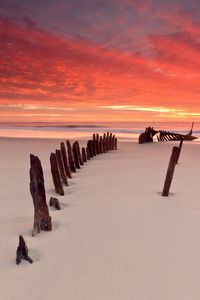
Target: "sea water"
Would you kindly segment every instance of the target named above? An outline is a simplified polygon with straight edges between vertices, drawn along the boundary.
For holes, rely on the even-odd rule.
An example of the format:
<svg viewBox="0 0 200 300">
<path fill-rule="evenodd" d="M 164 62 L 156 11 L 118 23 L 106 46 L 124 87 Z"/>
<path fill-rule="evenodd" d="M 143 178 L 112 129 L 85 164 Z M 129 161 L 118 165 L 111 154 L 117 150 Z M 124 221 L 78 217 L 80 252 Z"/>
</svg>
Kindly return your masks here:
<svg viewBox="0 0 200 300">
<path fill-rule="evenodd" d="M 119 141 L 130 141 L 137 140 L 140 133 L 144 131 L 146 127 L 150 126 L 157 130 L 165 130 L 179 133 L 186 134 L 190 131 L 191 127 L 191 122 L 135 122 L 101 123 L 91 124 L 93 123 L 82 123 L 76 124 L 60 122 L 40 122 L 30 123 L 0 123 L 0 137 L 19 138 L 39 138 L 46 139 L 44 138 L 63 139 L 87 139 L 91 138 L 93 133 L 98 133 L 101 135 L 105 132 L 111 132 L 116 135 Z M 200 142 L 200 122 L 195 122 L 193 129 L 193 135 L 199 138 L 194 142 Z"/>
</svg>

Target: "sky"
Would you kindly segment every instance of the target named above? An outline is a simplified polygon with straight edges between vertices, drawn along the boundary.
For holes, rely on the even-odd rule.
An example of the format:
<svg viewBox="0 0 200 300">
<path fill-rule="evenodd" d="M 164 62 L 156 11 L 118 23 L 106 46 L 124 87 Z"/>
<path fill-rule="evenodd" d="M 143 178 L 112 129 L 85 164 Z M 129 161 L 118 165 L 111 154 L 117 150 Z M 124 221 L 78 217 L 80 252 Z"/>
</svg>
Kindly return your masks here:
<svg viewBox="0 0 200 300">
<path fill-rule="evenodd" d="M 200 121 L 200 1 L 195 0 L 75 0 L 0 0 L 0 122 L 55 121 L 76 123 L 81 122 L 100 122 L 111 121 L 115 122 L 138 121 Z"/>
</svg>

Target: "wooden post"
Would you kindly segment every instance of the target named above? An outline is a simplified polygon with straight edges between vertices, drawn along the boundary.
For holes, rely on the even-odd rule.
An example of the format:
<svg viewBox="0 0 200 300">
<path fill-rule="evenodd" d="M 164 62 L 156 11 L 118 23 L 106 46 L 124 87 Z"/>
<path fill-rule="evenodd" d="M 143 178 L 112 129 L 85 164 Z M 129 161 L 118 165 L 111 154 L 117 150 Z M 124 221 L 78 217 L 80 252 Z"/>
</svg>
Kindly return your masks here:
<svg viewBox="0 0 200 300">
<path fill-rule="evenodd" d="M 48 231 L 52 230 L 52 226 L 51 219 L 46 201 L 46 197 L 44 181 L 43 172 L 42 168 L 41 163 L 38 157 L 33 155 L 34 154 L 30 154 L 30 190 L 33 201 L 34 207 L 34 222 L 32 234 L 35 235 L 35 234 L 40 232 L 41 230 Z"/>
<path fill-rule="evenodd" d="M 80 169 L 80 167 L 79 156 L 76 142 L 74 142 L 72 146 L 74 159 L 76 168 L 79 169 Z"/>
<path fill-rule="evenodd" d="M 96 146 L 97 154 L 100 154 L 100 150 L 99 141 L 99 135 L 97 132 L 96 137 Z"/>
<path fill-rule="evenodd" d="M 56 156 L 60 172 L 61 177 L 64 184 L 68 186 L 67 176 L 66 175 L 64 166 L 62 157 L 61 152 L 60 150 L 56 149 Z"/>
<path fill-rule="evenodd" d="M 106 151 L 109 151 L 109 132 L 107 132 L 106 139 Z"/>
<path fill-rule="evenodd" d="M 173 147 L 172 152 L 169 163 L 165 180 L 164 185 L 163 191 L 162 192 L 162 196 L 168 196 L 171 184 L 173 177 L 174 172 L 177 160 L 177 159 L 179 152 L 179 148 L 177 147 Z"/>
<path fill-rule="evenodd" d="M 86 151 L 84 147 L 82 147 L 82 156 L 83 162 L 87 162 Z"/>
<path fill-rule="evenodd" d="M 99 145 L 100 154 L 103 153 L 103 140 L 102 136 L 100 136 Z"/>
<path fill-rule="evenodd" d="M 112 133 L 110 133 L 109 138 L 109 150 L 112 150 Z"/>
<path fill-rule="evenodd" d="M 65 170 L 66 174 L 68 178 L 72 178 L 71 173 L 68 162 L 67 154 L 66 149 L 64 142 L 61 142 L 60 144 L 62 157 Z"/>
<path fill-rule="evenodd" d="M 17 248 L 16 255 L 16 264 L 18 265 L 21 261 L 23 259 L 29 261 L 29 263 L 33 263 L 33 261 L 28 255 L 28 248 L 23 237 L 20 234 L 19 239 L 19 244 Z"/>
<path fill-rule="evenodd" d="M 69 164 L 71 172 L 72 172 L 76 173 L 76 169 L 74 159 L 71 145 L 69 140 L 66 141 L 66 142 L 68 154 Z"/>
<path fill-rule="evenodd" d="M 88 140 L 87 144 L 87 148 L 89 152 L 90 158 L 93 158 L 94 154 L 93 156 L 93 145 L 92 140 Z"/>
<path fill-rule="evenodd" d="M 176 164 L 178 164 L 179 159 L 182 148 L 183 143 L 183 139 L 180 140 L 179 148 L 179 152 L 177 158 Z"/>
<path fill-rule="evenodd" d="M 97 155 L 96 142 L 96 137 L 94 133 L 93 136 L 92 142 L 93 148 L 93 155 L 96 156 Z"/>
<path fill-rule="evenodd" d="M 87 160 L 90 160 L 90 155 L 88 147 L 86 147 Z"/>
<path fill-rule="evenodd" d="M 50 157 L 51 171 L 53 180 L 56 193 L 61 194 L 59 195 L 64 195 L 64 192 L 62 184 L 59 170 L 57 160 L 56 155 L 55 153 L 51 153 Z"/>
<path fill-rule="evenodd" d="M 78 141 L 74 142 L 76 143 L 77 150 L 79 162 L 81 166 L 84 164 L 83 161 L 80 149 L 79 142 Z"/>
<path fill-rule="evenodd" d="M 116 151 L 117 149 L 117 138 L 115 138 L 115 147 L 114 147 Z"/>
<path fill-rule="evenodd" d="M 106 135 L 104 132 L 103 137 L 103 153 L 106 153 L 107 150 L 106 145 Z"/>
</svg>

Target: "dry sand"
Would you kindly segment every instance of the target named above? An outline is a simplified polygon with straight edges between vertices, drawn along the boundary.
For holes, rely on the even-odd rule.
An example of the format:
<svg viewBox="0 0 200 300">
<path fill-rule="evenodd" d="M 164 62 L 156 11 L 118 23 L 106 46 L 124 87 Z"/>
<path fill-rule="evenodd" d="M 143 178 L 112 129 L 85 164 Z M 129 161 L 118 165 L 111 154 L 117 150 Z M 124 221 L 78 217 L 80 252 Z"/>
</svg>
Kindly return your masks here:
<svg viewBox="0 0 200 300">
<path fill-rule="evenodd" d="M 51 196 L 55 196 L 49 163 L 49 153 L 59 146 L 59 140 L 23 139 L 2 139 L 0 141 L 0 157 L 1 175 L 0 184 L 1 202 L 0 235 L 1 242 L 0 251 L 0 299 L 5 300 L 65 299 L 70 300 L 168 300 L 200 300 L 199 280 L 200 276 L 200 160 L 200 145 L 196 143 L 184 143 L 180 159 L 176 168 L 170 197 L 161 197 L 161 192 L 173 143 L 158 143 L 139 145 L 135 142 L 120 142 L 118 150 L 98 156 L 88 163 L 69 180 L 70 186 L 65 188 L 66 195 L 58 197 L 62 205 L 62 211 L 49 210 L 53 221 L 53 232 L 43 232 L 35 237 L 31 236 L 33 217 L 33 205 L 29 190 L 29 152 L 39 156 L 43 166 L 48 201 Z M 15 254 L 19 234 L 23 235 L 29 248 L 29 253 L 34 261 L 33 265 L 23 261 L 18 267 L 15 263 Z"/>
</svg>

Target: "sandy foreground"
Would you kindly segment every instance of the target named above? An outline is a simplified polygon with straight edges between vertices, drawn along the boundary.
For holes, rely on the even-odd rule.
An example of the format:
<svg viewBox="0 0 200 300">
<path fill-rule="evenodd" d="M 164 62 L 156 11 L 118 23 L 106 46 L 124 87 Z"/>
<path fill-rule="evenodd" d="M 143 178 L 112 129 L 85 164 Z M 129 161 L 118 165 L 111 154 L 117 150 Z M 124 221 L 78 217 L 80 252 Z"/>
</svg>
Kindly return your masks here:
<svg viewBox="0 0 200 300">
<path fill-rule="evenodd" d="M 200 143 L 184 143 L 179 163 L 176 168 L 170 197 L 161 197 L 161 193 L 172 148 L 177 143 L 158 143 L 139 145 L 135 142 L 119 142 L 117 151 L 100 155 L 89 162 L 69 180 L 70 186 L 65 188 L 65 196 L 58 196 L 62 206 L 61 212 L 50 208 L 50 212 L 53 222 L 53 232 L 43 232 L 35 237 L 31 236 L 33 220 L 33 204 L 29 189 L 29 152 L 38 155 L 42 162 L 48 202 L 51 196 L 55 196 L 50 170 L 49 158 L 50 152 L 59 147 L 59 140 L 23 139 L 1 139 L 0 140 L 0 164 L 1 168 L 0 191 L 1 200 L 0 221 L 0 299 L 5 300 L 65 299 L 70 300 L 173 300 L 200 300 L 200 294 Z M 23 235 L 29 248 L 29 254 L 34 261 L 33 265 L 23 261 L 18 267 L 15 263 L 15 254 L 19 234 Z"/>
</svg>

